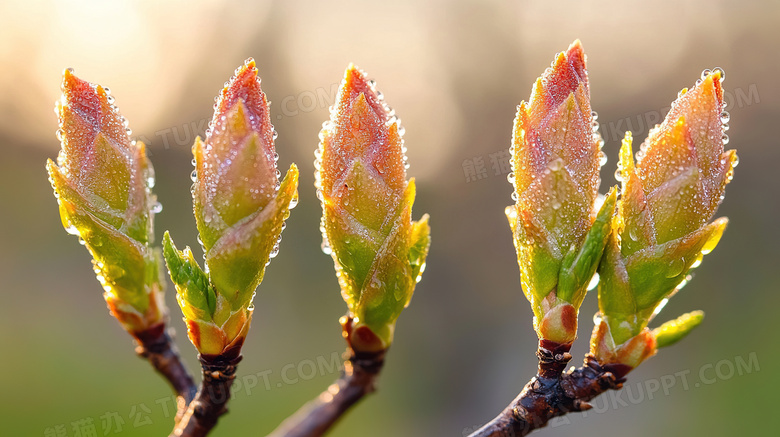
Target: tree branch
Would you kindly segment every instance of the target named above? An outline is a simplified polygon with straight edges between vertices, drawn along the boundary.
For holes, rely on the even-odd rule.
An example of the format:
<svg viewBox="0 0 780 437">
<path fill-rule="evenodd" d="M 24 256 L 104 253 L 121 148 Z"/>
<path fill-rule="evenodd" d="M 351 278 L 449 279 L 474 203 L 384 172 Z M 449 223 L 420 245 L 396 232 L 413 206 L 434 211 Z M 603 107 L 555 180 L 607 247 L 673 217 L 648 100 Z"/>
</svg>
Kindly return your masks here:
<svg viewBox="0 0 780 437">
<path fill-rule="evenodd" d="M 386 350 L 375 352 L 355 352 L 352 348 L 348 348 L 346 353 L 350 356 L 345 362 L 341 377 L 325 391 L 316 398 L 305 405 L 294 414 L 285 420 L 269 437 L 312 437 L 324 435 L 331 426 L 354 404 L 364 396 L 375 391 L 375 381 L 383 365 Z"/>
<path fill-rule="evenodd" d="M 536 429 L 544 427 L 552 418 L 576 411 L 584 411 L 593 407 L 587 402 L 607 390 L 621 388 L 624 381 L 622 369 L 602 367 L 590 353 L 585 358 L 583 367 L 563 373 L 558 371 L 557 375 L 550 371 L 551 367 L 563 369 L 571 357 L 568 352 L 556 354 L 540 345 L 537 355 L 539 359 L 539 374 L 529 381 L 515 400 L 495 418 L 489 423 L 470 435 L 470 437 L 509 437 L 524 436 Z"/>
<path fill-rule="evenodd" d="M 197 389 L 193 379 L 180 357 L 175 344 L 164 323 L 161 323 L 144 331 L 134 333 L 137 344 L 135 351 L 141 357 L 149 361 L 156 371 L 164 377 L 171 385 L 177 395 L 177 406 L 176 423 L 180 420 L 185 411 L 188 404 L 194 399 Z"/>
<path fill-rule="evenodd" d="M 193 400 L 189 404 L 183 416 L 170 435 L 178 437 L 202 437 L 207 435 L 216 424 L 219 417 L 227 412 L 226 405 L 230 398 L 230 391 L 238 364 L 242 358 L 240 355 L 232 357 L 199 355 L 198 357 L 201 362 L 203 377 L 201 386 Z"/>
</svg>

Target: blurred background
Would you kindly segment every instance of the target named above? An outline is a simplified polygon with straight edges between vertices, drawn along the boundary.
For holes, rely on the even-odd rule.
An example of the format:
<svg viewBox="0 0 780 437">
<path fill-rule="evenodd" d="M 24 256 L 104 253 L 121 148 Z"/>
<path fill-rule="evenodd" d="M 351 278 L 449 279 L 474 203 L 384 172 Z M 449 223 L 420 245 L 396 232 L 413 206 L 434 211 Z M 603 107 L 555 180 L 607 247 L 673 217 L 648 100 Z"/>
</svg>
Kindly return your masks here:
<svg viewBox="0 0 780 437">
<path fill-rule="evenodd" d="M 331 436 L 466 435 L 504 408 L 536 370 L 531 310 L 524 298 L 504 209 L 511 201 L 506 154 L 516 105 L 529 96 L 533 81 L 575 38 L 581 38 L 588 57 L 593 108 L 598 112 L 609 161 L 602 169 L 603 191 L 613 183 L 619 139 L 631 129 L 637 145 L 662 118 L 680 89 L 692 86 L 703 69 L 718 66 L 726 70 L 726 102 L 731 115 L 729 148 L 737 148 L 742 161 L 718 213 L 732 220 L 719 246 L 695 272 L 695 279 L 665 307 L 660 322 L 696 308 L 708 313 L 703 326 L 632 373 L 624 391 L 598 397 L 591 412 L 568 415 L 535 436 L 770 435 L 780 424 L 774 411 L 780 385 L 777 308 L 780 304 L 778 165 L 780 4 L 768 1 L 623 2 L 619 1 L 467 1 L 323 2 L 312 0 L 257 2 L 199 1 L 80 2 L 52 1 L 5 1 L 0 4 L 0 276 L 0 434 L 10 436 L 128 436 L 168 435 L 174 409 L 168 386 L 133 354 L 133 343 L 108 314 L 87 253 L 62 228 L 43 163 L 59 151 L 53 110 L 63 68 L 72 66 L 80 77 L 110 87 L 136 138 L 145 141 L 157 172 L 156 192 L 165 209 L 156 219 L 157 235 L 170 228 L 179 244 L 198 247 L 190 200 L 191 144 L 206 128 L 215 94 L 247 56 L 256 58 L 279 137 L 276 143 L 282 169 L 295 161 L 301 169 L 300 203 L 289 220 L 280 251 L 258 292 L 253 326 L 247 342 L 230 410 L 212 435 L 222 436 L 264 435 L 338 377 L 337 361 L 344 348 L 337 319 L 345 312 L 330 258 L 320 253 L 319 209 L 313 186 L 313 153 L 345 66 L 352 61 L 367 71 L 404 122 L 411 174 L 417 178 L 418 194 L 413 217 L 431 214 L 432 244 L 427 270 L 410 307 L 402 314 L 377 393 L 361 402 L 334 429 Z M 170 286 L 167 297 L 179 347 L 193 371 L 197 363 Z M 585 354 L 596 300 L 593 292 L 584 303 L 573 365 Z"/>
</svg>

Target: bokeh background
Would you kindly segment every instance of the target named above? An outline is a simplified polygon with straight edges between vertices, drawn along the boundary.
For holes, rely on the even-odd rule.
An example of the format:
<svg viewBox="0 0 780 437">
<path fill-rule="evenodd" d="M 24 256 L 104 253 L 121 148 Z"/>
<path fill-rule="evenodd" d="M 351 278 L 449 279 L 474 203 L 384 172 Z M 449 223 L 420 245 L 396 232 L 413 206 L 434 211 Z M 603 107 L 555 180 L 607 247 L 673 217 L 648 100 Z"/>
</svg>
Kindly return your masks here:
<svg viewBox="0 0 780 437">
<path fill-rule="evenodd" d="M 535 371 L 535 340 L 504 212 L 512 192 L 500 159 L 507 149 L 516 105 L 530 95 L 531 85 L 558 52 L 580 37 L 588 55 L 593 108 L 598 112 L 609 161 L 603 169 L 603 190 L 613 184 L 619 138 L 629 129 L 640 142 L 683 87 L 691 87 L 704 68 L 723 67 L 731 122 L 729 147 L 737 147 L 741 161 L 719 212 L 732 220 L 717 250 L 695 272 L 695 279 L 668 304 L 659 320 L 699 308 L 708 313 L 703 325 L 681 343 L 663 351 L 630 375 L 627 393 L 602 396 L 588 415 L 574 414 L 537 433 L 541 436 L 772 435 L 780 425 L 776 412 L 780 266 L 778 252 L 778 165 L 780 4 L 769 1 L 458 1 L 330 2 L 295 0 L 266 2 L 186 1 L 33 1 L 0 2 L 0 412 L 0 435 L 14 436 L 166 435 L 171 426 L 169 388 L 134 354 L 131 340 L 108 315 L 86 251 L 62 229 L 43 164 L 59 150 L 53 109 L 63 68 L 72 66 L 81 77 L 110 87 L 135 136 L 146 141 L 157 172 L 156 192 L 165 208 L 156 221 L 157 235 L 170 228 L 179 243 L 198 247 L 190 200 L 191 145 L 211 116 L 213 98 L 238 64 L 254 56 L 272 105 L 281 168 L 295 161 L 302 170 L 299 206 L 290 217 L 279 255 L 270 266 L 256 298 L 256 311 L 229 414 L 222 419 L 213 436 L 263 435 L 338 377 L 332 360 L 344 350 L 337 319 L 345 312 L 330 258 L 321 253 L 318 223 L 321 212 L 313 187 L 313 155 L 319 131 L 347 63 L 355 62 L 371 75 L 404 122 L 411 170 L 419 185 L 414 217 L 430 212 L 433 242 L 425 274 L 410 307 L 402 314 L 377 394 L 365 399 L 336 426 L 331 436 L 464 435 L 502 410 Z M 195 351 L 187 340 L 171 287 L 166 295 L 180 348 L 192 370 L 196 368 Z M 580 342 L 574 347 L 576 365 L 585 352 L 596 301 L 594 292 L 582 308 Z"/>
</svg>

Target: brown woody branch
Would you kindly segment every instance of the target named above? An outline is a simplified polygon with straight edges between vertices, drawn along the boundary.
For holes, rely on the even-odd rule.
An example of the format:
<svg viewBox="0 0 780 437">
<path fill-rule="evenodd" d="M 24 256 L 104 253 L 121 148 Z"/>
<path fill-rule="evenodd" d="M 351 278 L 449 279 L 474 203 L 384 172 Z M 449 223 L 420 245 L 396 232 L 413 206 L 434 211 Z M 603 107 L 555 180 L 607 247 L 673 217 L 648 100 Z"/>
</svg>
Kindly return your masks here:
<svg viewBox="0 0 780 437">
<path fill-rule="evenodd" d="M 243 357 L 232 355 L 228 357 L 223 355 L 213 356 L 198 355 L 202 368 L 203 380 L 195 398 L 189 404 L 183 416 L 170 435 L 178 437 L 202 437 L 207 435 L 216 424 L 219 417 L 227 412 L 226 404 L 230 398 L 230 389 L 234 380 L 238 362 Z"/>
<path fill-rule="evenodd" d="M 576 411 L 584 411 L 591 408 L 589 401 L 607 390 L 621 388 L 624 381 L 625 369 L 602 367 L 591 354 L 586 356 L 583 367 L 562 373 L 563 369 L 571 358 L 567 347 L 565 352 L 558 353 L 545 347 L 541 344 L 537 353 L 539 360 L 539 373 L 528 382 L 516 399 L 493 420 L 475 432 L 469 437 L 507 437 L 524 436 L 536 429 L 544 427 L 552 418 Z"/>
<path fill-rule="evenodd" d="M 193 379 L 180 357 L 177 348 L 163 322 L 146 330 L 134 333 L 137 344 L 135 351 L 141 357 L 149 361 L 156 371 L 162 375 L 171 385 L 177 395 L 177 410 L 176 421 L 178 422 L 184 413 L 187 406 L 195 397 L 197 389 Z"/>
<path fill-rule="evenodd" d="M 375 381 L 383 366 L 385 350 L 377 352 L 356 352 L 351 348 L 347 348 L 348 357 L 345 362 L 341 377 L 316 398 L 305 405 L 294 414 L 285 420 L 269 437 L 312 437 L 324 435 L 331 426 L 354 404 L 366 395 L 375 391 Z"/>
</svg>

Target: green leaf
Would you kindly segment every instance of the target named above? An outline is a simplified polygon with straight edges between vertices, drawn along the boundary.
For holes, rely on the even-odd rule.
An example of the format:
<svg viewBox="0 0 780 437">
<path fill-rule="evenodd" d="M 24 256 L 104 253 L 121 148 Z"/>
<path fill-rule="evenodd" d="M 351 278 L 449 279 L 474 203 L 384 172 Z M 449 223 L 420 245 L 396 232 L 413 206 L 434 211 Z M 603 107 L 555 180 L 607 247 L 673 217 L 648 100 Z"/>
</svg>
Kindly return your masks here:
<svg viewBox="0 0 780 437">
<path fill-rule="evenodd" d="M 652 331 L 655 337 L 658 348 L 669 346 L 677 342 L 686 336 L 703 321 L 704 315 L 703 311 L 694 311 L 689 313 L 684 314 L 676 319 L 667 322 Z"/>
<path fill-rule="evenodd" d="M 209 282 L 208 277 L 195 260 L 189 247 L 186 247 L 184 251 L 179 251 L 175 246 L 169 232 L 166 231 L 163 238 L 163 252 L 171 278 L 176 287 L 179 300 L 183 302 L 182 309 L 188 319 L 210 320 L 216 309 L 216 295 Z"/>
<path fill-rule="evenodd" d="M 612 227 L 612 221 L 616 204 L 616 188 L 613 187 L 607 195 L 599 212 L 579 251 L 571 250 L 563 260 L 558 280 L 557 297 L 564 301 L 572 303 L 578 309 L 587 291 L 587 287 L 599 264 Z"/>
</svg>

